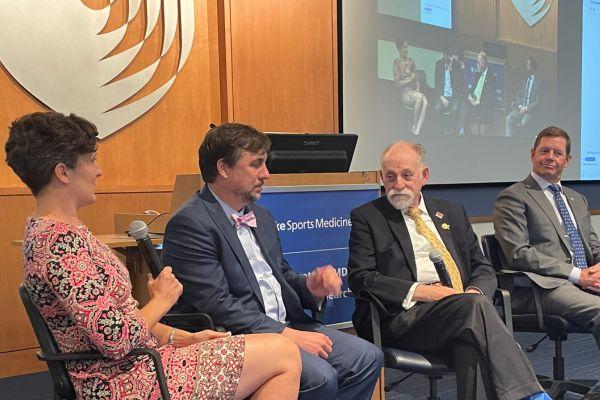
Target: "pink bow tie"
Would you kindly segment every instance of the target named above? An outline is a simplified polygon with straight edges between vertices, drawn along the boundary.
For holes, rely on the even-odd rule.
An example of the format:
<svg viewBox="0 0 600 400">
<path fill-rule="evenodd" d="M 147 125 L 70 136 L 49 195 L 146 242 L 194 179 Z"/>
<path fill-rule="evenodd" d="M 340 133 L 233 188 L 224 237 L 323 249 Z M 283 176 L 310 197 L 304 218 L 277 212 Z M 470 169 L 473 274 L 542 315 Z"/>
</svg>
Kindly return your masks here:
<svg viewBox="0 0 600 400">
<path fill-rule="evenodd" d="M 243 225 L 245 225 L 249 227 L 257 227 L 256 219 L 254 213 L 251 211 L 245 214 L 246 215 L 241 216 L 237 214 L 233 214 L 231 215 L 235 224 L 236 229 Z"/>
</svg>

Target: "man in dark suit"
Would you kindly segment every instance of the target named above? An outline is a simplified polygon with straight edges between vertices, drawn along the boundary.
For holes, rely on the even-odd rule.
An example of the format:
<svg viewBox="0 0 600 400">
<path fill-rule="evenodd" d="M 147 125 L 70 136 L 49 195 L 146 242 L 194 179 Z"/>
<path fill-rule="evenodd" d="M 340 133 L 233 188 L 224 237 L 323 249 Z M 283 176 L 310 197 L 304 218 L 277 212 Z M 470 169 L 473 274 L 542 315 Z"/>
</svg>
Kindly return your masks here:
<svg viewBox="0 0 600 400">
<path fill-rule="evenodd" d="M 173 312 L 205 312 L 211 315 L 216 325 L 222 326 L 236 334 L 271 332 L 280 333 L 292 339 L 300 348 L 303 368 L 300 385 L 300 399 L 370 399 L 383 362 L 382 354 L 375 346 L 359 338 L 327 327 L 305 314 L 304 308 L 315 308 L 327 295 L 340 293 L 341 280 L 332 266 L 319 267 L 306 277 L 293 272 L 283 257 L 275 222 L 268 210 L 253 204 L 260 196 L 263 183 L 270 176 L 265 164 L 270 144 L 269 137 L 249 126 L 240 124 L 224 124 L 209 130 L 199 150 L 200 168 L 206 185 L 189 199 L 177 212 L 167 224 L 164 240 L 164 263 L 172 266 L 173 271 L 184 287 L 183 293 Z M 277 350 L 273 348 L 273 356 L 277 358 Z"/>
<path fill-rule="evenodd" d="M 464 83 L 464 65 L 459 61 L 454 53 L 453 48 L 449 45 L 444 45 L 443 50 L 443 58 L 436 62 L 435 71 L 435 86 L 436 100 L 434 108 L 442 124 L 443 134 L 456 134 L 458 130 L 458 119 L 461 102 L 463 101 Z"/>
<path fill-rule="evenodd" d="M 506 116 L 506 136 L 511 137 L 515 128 L 523 128 L 530 122 L 532 115 L 537 109 L 541 97 L 542 81 L 538 74 L 536 74 L 538 64 L 536 59 L 528 58 L 526 62 L 527 77 L 522 80 L 516 99 L 511 105 L 512 111 Z"/>
<path fill-rule="evenodd" d="M 449 360 L 456 370 L 458 399 L 478 399 L 474 370 L 479 366 L 488 398 L 509 399 L 533 398 L 549 399 L 540 386 L 528 361 L 501 320 L 490 300 L 496 288 L 495 272 L 481 252 L 477 239 L 462 207 L 442 200 L 422 197 L 421 189 L 429 177 L 429 171 L 423 162 L 424 149 L 421 145 L 404 142 L 399 142 L 386 149 L 381 159 L 381 176 L 387 195 L 353 210 L 351 215 L 352 227 L 350 240 L 349 279 L 351 289 L 358 294 L 367 292 L 379 299 L 392 316 L 382 320 L 382 338 L 387 344 L 419 352 L 437 352 Z M 360 336 L 369 337 L 369 304 L 359 300 L 352 319 Z M 451 287 L 442 286 L 433 264 L 428 257 L 432 248 L 441 251 L 452 282 Z"/>
<path fill-rule="evenodd" d="M 474 77 L 471 88 L 465 99 L 461 113 L 459 125 L 462 133 L 468 124 L 472 132 L 474 127 L 478 128 L 477 134 L 484 134 L 493 131 L 494 115 L 494 107 L 496 95 L 496 78 L 493 72 L 489 69 L 487 56 L 485 52 L 480 52 L 477 57 L 477 71 Z"/>
<path fill-rule="evenodd" d="M 564 130 L 556 127 L 547 127 L 538 134 L 531 153 L 532 171 L 526 179 L 511 186 L 500 193 L 494 207 L 494 227 L 496 236 L 509 264 L 506 268 L 525 272 L 537 286 L 543 312 L 560 315 L 574 323 L 588 328 L 600 346 L 600 289 L 600 242 L 592 226 L 586 199 L 582 194 L 561 185 L 560 179 L 570 160 L 570 138 Z M 513 307 L 524 312 L 534 311 L 534 304 L 530 289 L 516 289 L 513 295 Z M 588 398 L 600 399 L 600 388 L 595 388 Z"/>
</svg>

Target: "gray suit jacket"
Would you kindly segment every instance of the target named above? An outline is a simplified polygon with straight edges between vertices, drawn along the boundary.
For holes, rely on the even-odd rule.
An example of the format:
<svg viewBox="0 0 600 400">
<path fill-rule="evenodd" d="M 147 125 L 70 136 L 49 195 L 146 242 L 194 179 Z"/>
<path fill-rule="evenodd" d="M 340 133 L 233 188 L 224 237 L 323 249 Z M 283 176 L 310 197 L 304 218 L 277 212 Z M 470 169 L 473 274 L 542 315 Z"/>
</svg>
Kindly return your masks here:
<svg viewBox="0 0 600 400">
<path fill-rule="evenodd" d="M 542 79 L 536 74 L 531 90 L 529 103 L 527 107 L 528 112 L 533 112 L 538 106 L 541 99 L 542 85 Z M 516 100 L 514 103 L 513 108 L 517 108 L 524 100 L 527 94 L 527 88 L 528 76 L 522 80 Z"/>
<path fill-rule="evenodd" d="M 524 272 L 539 286 L 546 289 L 552 289 L 568 282 L 568 278 L 574 266 L 569 249 L 568 236 L 548 199 L 533 177 L 529 175 L 524 181 L 514 184 L 500 193 L 495 203 L 493 218 L 495 233 L 507 261 L 506 268 Z M 600 261 L 600 242 L 591 225 L 591 221 L 585 197 L 577 192 L 563 186 L 563 190 L 575 219 L 585 250 L 588 266 L 594 265 Z"/>
</svg>

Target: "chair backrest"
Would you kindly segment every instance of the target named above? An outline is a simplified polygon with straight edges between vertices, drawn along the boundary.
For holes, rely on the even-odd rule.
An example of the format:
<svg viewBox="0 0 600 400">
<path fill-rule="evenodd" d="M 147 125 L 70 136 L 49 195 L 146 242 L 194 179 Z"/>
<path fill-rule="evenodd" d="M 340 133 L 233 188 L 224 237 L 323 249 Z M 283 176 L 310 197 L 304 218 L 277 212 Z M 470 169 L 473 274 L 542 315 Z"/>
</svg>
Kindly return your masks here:
<svg viewBox="0 0 600 400">
<path fill-rule="evenodd" d="M 506 259 L 494 234 L 490 235 L 485 235 L 481 237 L 481 241 L 484 254 L 492 264 L 493 267 L 498 271 L 502 269 L 507 265 Z"/>
<path fill-rule="evenodd" d="M 184 174 L 180 175 L 177 175 L 175 180 L 171 202 L 170 209 L 171 214 L 175 213 L 186 200 L 195 192 L 202 187 L 204 183 L 201 174 Z"/>
<path fill-rule="evenodd" d="M 46 355 L 53 355 L 61 353 L 48 327 L 41 314 L 33 302 L 28 291 L 22 283 L 19 288 L 20 297 L 23 303 L 43 354 Z M 54 386 L 55 398 L 62 399 L 75 399 L 76 396 L 66 368 L 63 362 L 55 361 L 46 361 Z"/>
</svg>

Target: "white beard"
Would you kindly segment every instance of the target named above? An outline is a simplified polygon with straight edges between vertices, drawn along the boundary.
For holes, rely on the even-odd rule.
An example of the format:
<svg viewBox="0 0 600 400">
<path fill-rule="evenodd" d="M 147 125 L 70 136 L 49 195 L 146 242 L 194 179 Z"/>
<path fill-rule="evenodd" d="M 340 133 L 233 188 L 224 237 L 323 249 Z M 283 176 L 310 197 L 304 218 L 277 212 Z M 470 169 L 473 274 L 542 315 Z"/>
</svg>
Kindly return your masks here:
<svg viewBox="0 0 600 400">
<path fill-rule="evenodd" d="M 399 210 L 404 211 L 411 207 L 414 203 L 415 197 L 414 193 L 409 190 L 405 188 L 401 191 L 393 189 L 389 190 L 386 194 L 387 199 L 393 207 Z"/>
</svg>

